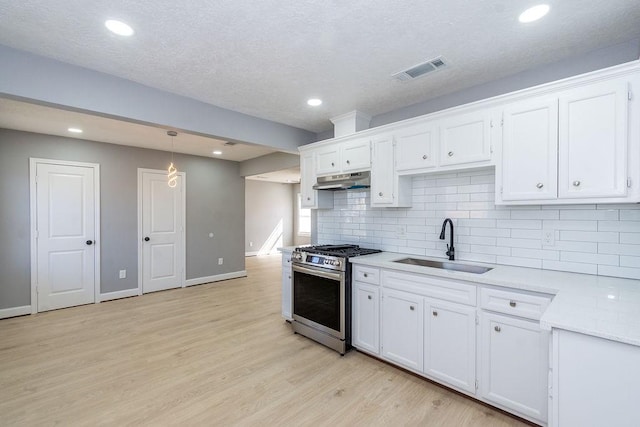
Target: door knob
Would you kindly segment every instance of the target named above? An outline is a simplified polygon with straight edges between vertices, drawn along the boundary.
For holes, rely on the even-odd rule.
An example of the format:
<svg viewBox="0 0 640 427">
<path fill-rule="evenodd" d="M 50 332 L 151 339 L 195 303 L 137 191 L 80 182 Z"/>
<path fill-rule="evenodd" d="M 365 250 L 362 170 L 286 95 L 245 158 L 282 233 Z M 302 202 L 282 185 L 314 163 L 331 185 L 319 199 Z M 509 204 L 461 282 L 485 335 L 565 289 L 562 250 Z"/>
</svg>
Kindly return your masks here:
<svg viewBox="0 0 640 427">
<path fill-rule="evenodd" d="M 577 180 L 573 182 L 573 186 L 577 187 L 580 186 L 581 182 Z"/>
<path fill-rule="evenodd" d="M 149 237 L 145 237 L 144 240 L 144 241 L 148 241 L 147 242 L 151 239 Z"/>
<path fill-rule="evenodd" d="M 449 157 L 451 157 L 455 154 L 451 151 L 449 151 L 448 154 Z"/>
<path fill-rule="evenodd" d="M 500 332 L 501 331 L 501 327 L 499 326 L 495 326 L 494 329 L 496 332 Z"/>
<path fill-rule="evenodd" d="M 350 164 L 350 161 L 348 160 L 345 161 L 347 162 L 345 163 Z"/>
<path fill-rule="evenodd" d="M 422 159 L 426 160 L 428 157 L 426 154 L 422 156 Z"/>
<path fill-rule="evenodd" d="M 542 189 L 543 187 L 543 183 L 539 183 L 535 186 L 539 189 Z"/>
<path fill-rule="evenodd" d="M 416 309 L 415 308 L 412 304 L 412 306 L 410 306 L 410 310 L 412 311 Z"/>
<path fill-rule="evenodd" d="M 438 316 L 438 312 L 436 311 L 434 311 L 432 312 L 433 316 L 437 316 L 436 317 Z"/>
<path fill-rule="evenodd" d="M 368 295 L 368 299 L 371 300 L 372 298 L 372 296 L 370 295 Z"/>
<path fill-rule="evenodd" d="M 91 240 L 87 240 L 86 243 L 88 245 L 92 245 L 93 243 L 93 241 Z"/>
<path fill-rule="evenodd" d="M 379 196 L 383 196 L 383 192 L 379 192 Z"/>
</svg>

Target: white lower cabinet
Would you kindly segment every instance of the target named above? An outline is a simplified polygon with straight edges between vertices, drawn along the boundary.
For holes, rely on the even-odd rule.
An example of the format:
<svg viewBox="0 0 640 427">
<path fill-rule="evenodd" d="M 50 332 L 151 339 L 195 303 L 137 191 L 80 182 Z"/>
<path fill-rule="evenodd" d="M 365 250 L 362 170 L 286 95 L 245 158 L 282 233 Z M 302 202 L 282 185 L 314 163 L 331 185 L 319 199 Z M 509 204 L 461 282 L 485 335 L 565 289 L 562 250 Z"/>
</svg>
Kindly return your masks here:
<svg viewBox="0 0 640 427">
<path fill-rule="evenodd" d="M 382 357 L 415 371 L 421 371 L 423 366 L 423 297 L 411 293 L 394 290 L 382 289 L 382 328 Z"/>
<path fill-rule="evenodd" d="M 481 397 L 504 408 L 526 417 L 543 422 L 547 421 L 547 393 L 549 358 L 548 360 L 549 342 L 549 332 L 541 330 L 538 321 L 525 320 L 495 313 L 481 312 L 481 332 L 480 336 L 481 350 L 479 367 L 481 371 L 480 386 Z"/>
<path fill-rule="evenodd" d="M 456 388 L 475 394 L 476 372 L 476 308 L 432 299 L 425 299 L 424 330 L 424 373 L 430 376 Z"/>
<path fill-rule="evenodd" d="M 291 256 L 292 252 L 285 249 L 282 253 L 282 280 L 281 303 L 282 317 L 289 321 L 292 320 L 292 285 L 291 281 L 292 279 Z"/>
<path fill-rule="evenodd" d="M 353 284 L 352 290 L 353 296 L 352 302 L 353 306 L 352 327 L 352 345 L 358 349 L 363 350 L 378 355 L 380 351 L 379 344 L 379 327 L 380 323 L 379 318 L 380 309 L 379 304 L 379 290 L 377 286 L 355 281 Z"/>
</svg>

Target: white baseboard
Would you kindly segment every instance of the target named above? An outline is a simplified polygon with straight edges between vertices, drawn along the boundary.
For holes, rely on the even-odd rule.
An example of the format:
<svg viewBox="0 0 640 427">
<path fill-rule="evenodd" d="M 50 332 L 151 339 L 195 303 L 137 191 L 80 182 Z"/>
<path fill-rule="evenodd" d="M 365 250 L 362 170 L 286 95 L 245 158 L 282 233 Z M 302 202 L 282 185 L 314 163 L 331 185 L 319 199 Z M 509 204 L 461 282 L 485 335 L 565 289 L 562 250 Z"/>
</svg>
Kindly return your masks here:
<svg viewBox="0 0 640 427">
<path fill-rule="evenodd" d="M 247 276 L 246 270 L 241 270 L 243 271 L 239 271 L 210 276 L 191 279 L 186 280 L 185 287 L 197 285 L 225 280 L 243 277 Z"/>
<path fill-rule="evenodd" d="M 108 301 L 117 299 L 130 297 L 139 295 L 137 287 L 133 289 L 129 289 L 118 291 L 105 293 L 101 294 L 99 298 L 100 302 Z"/>
<path fill-rule="evenodd" d="M 29 306 L 22 306 L 3 309 L 0 309 L 0 319 L 25 315 L 32 313 L 30 304 Z"/>
</svg>

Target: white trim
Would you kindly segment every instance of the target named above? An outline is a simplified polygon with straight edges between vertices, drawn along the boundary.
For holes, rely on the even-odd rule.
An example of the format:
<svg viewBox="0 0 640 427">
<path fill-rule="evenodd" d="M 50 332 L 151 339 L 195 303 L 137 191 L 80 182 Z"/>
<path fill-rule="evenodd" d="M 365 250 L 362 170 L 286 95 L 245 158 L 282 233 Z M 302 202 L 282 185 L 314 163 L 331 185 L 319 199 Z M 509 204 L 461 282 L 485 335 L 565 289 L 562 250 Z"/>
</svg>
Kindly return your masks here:
<svg viewBox="0 0 640 427">
<path fill-rule="evenodd" d="M 259 251 L 253 251 L 249 252 L 245 252 L 245 257 L 256 256 L 259 254 Z"/>
<path fill-rule="evenodd" d="M 210 276 L 190 279 L 185 282 L 185 286 L 191 286 L 231 279 L 239 278 L 248 276 L 246 270 L 239 271 Z"/>
<path fill-rule="evenodd" d="M 94 252 L 94 303 L 99 303 L 100 287 L 100 254 L 101 240 L 100 231 L 101 227 L 100 216 L 100 164 L 83 162 L 57 160 L 38 158 L 29 158 L 30 221 L 30 265 L 31 287 L 31 314 L 37 313 L 37 240 L 36 235 L 37 229 L 36 182 L 37 164 L 49 164 L 67 166 L 85 167 L 94 169 L 94 213 L 95 217 Z"/>
<path fill-rule="evenodd" d="M 100 299 L 99 297 L 100 302 L 108 301 L 118 299 L 131 297 L 138 296 L 138 288 L 131 288 L 133 289 L 128 289 L 100 294 Z"/>
<path fill-rule="evenodd" d="M 0 319 L 8 318 L 13 317 L 32 314 L 32 307 L 29 305 L 23 306 L 1 309 L 0 310 Z"/>
<path fill-rule="evenodd" d="M 137 213 L 138 219 L 137 223 L 138 245 L 138 280 L 137 295 L 143 295 L 143 271 L 142 252 L 143 248 L 142 211 L 142 178 L 144 173 L 150 173 L 166 175 L 166 170 L 161 170 L 142 168 L 138 168 L 137 181 Z M 188 286 L 186 283 L 186 172 L 178 172 L 178 176 L 181 176 L 180 183 L 181 181 L 180 190 L 182 193 L 181 201 L 182 217 L 182 239 L 180 243 L 182 251 L 181 268 L 182 270 L 180 279 L 182 288 Z"/>
</svg>

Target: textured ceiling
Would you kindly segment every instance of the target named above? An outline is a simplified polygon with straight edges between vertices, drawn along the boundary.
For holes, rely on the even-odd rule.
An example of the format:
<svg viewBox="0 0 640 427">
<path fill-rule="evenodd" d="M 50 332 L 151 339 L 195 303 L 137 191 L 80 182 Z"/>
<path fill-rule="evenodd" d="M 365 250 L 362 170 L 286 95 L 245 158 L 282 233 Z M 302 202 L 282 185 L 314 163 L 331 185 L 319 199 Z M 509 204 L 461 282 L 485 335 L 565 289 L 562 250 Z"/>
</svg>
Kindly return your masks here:
<svg viewBox="0 0 640 427">
<path fill-rule="evenodd" d="M 534 67 L 640 36 L 640 0 L 549 0 L 551 12 L 539 22 L 523 25 L 517 21 L 518 13 L 537 2 L 526 0 L 410 0 L 397 2 L 377 0 L 316 0 L 284 2 L 279 0 L 187 1 L 163 0 L 59 0 L 0 0 L 0 43 L 9 46 L 114 75 L 237 111 L 317 132 L 331 129 L 329 118 L 357 109 L 373 116 Z M 390 74 L 442 54 L 451 64 L 451 68 L 408 83 L 399 83 L 390 78 Z M 125 39 L 109 34 L 102 24 L 108 18 L 122 19 L 137 31 L 133 37 Z M 315 110 L 304 102 L 311 96 L 321 97 L 325 103 Z"/>
</svg>

